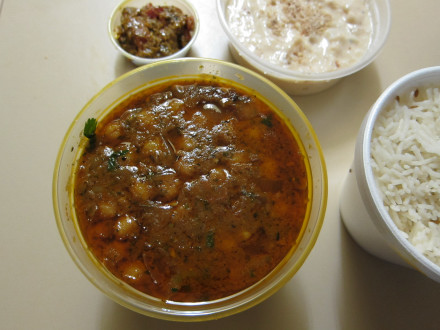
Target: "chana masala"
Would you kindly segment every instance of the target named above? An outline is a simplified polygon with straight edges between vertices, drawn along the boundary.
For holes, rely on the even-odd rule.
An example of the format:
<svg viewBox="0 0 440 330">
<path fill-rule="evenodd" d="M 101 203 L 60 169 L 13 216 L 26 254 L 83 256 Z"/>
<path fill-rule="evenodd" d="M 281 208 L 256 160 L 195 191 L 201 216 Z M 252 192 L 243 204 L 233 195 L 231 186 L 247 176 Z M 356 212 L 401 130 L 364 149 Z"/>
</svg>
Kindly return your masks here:
<svg viewBox="0 0 440 330">
<path fill-rule="evenodd" d="M 194 17 L 184 14 L 180 8 L 173 6 L 154 6 L 150 3 L 140 8 L 130 7 L 123 8 L 121 15 L 121 20 L 119 28 L 119 35 L 117 39 L 122 48 L 133 55 L 146 58 L 157 58 L 172 55 L 187 45 L 191 39 L 195 28 L 195 24 Z"/>
<path fill-rule="evenodd" d="M 115 276 L 140 291 L 163 300 L 187 302 L 210 301 L 234 294 L 254 284 L 271 272 L 296 245 L 307 215 L 309 202 L 308 163 L 298 143 L 289 128 L 271 107 L 258 96 L 222 81 L 198 78 L 163 84 L 129 97 L 101 120 L 81 154 L 76 168 L 74 201 L 79 225 L 86 243 L 96 258 Z"/>
</svg>

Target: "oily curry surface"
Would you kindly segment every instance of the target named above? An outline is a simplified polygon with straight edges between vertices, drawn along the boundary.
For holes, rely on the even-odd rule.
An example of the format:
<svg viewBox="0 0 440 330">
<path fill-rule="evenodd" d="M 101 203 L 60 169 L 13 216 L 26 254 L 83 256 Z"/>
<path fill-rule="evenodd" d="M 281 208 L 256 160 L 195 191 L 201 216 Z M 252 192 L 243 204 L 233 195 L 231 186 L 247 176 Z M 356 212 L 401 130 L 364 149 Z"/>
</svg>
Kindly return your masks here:
<svg viewBox="0 0 440 330">
<path fill-rule="evenodd" d="M 306 215 L 309 195 L 305 158 L 289 129 L 271 108 L 258 97 L 222 83 L 200 80 L 183 80 L 156 87 L 153 91 L 138 93 L 121 104 L 101 121 L 80 158 L 75 175 L 75 210 L 84 239 L 95 256 L 114 275 L 140 291 L 164 300 L 193 302 L 213 300 L 233 294 L 254 284 L 270 272 L 295 245 Z"/>
</svg>

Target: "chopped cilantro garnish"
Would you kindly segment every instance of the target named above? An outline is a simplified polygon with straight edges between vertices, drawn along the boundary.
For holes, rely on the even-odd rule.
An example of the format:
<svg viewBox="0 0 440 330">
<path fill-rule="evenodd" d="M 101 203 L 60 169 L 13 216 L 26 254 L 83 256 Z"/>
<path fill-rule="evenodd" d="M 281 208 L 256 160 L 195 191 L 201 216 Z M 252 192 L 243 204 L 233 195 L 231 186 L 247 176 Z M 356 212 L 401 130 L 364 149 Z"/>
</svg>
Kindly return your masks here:
<svg viewBox="0 0 440 330">
<path fill-rule="evenodd" d="M 202 199 L 201 198 L 201 202 L 202 202 L 205 209 L 206 210 L 208 210 L 210 208 L 210 204 L 209 201 Z"/>
<path fill-rule="evenodd" d="M 95 132 L 97 125 L 97 120 L 94 118 L 89 118 L 86 122 L 84 126 L 84 134 L 86 137 L 90 139 L 95 137 Z"/>
<path fill-rule="evenodd" d="M 261 121 L 261 123 L 269 127 L 272 127 L 273 125 L 272 120 L 272 116 L 270 115 L 266 117 L 264 117 Z"/>
<path fill-rule="evenodd" d="M 258 196 L 253 192 L 245 190 L 242 190 L 242 194 L 252 200 L 255 200 Z"/>
<path fill-rule="evenodd" d="M 123 156 L 127 154 L 128 152 L 128 150 L 123 150 L 121 151 L 116 151 L 111 154 L 108 160 L 108 170 L 114 170 L 118 168 L 119 166 L 118 162 L 117 161 L 118 158 Z"/>
<path fill-rule="evenodd" d="M 208 232 L 208 233 L 206 237 L 206 246 L 210 248 L 213 248 L 215 244 L 214 232 L 212 231 Z"/>
</svg>

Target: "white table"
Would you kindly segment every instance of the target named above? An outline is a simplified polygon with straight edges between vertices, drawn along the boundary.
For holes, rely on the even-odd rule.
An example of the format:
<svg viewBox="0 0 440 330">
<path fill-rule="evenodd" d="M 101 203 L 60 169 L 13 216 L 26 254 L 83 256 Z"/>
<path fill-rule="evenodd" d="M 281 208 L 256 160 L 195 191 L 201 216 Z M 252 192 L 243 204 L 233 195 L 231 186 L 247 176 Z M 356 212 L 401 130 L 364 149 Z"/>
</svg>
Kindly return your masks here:
<svg viewBox="0 0 440 330">
<path fill-rule="evenodd" d="M 384 88 L 402 75 L 419 68 L 440 64 L 440 0 L 411 1 L 407 0 L 391 0 L 393 19 L 391 34 L 383 51 L 373 64 L 321 94 L 294 98 L 312 123 L 322 144 L 327 163 L 329 179 L 329 202 L 323 227 L 315 247 L 303 266 L 287 285 L 263 303 L 243 313 L 208 323 L 189 324 L 169 322 L 153 319 L 128 310 L 111 301 L 86 280 L 69 257 L 58 234 L 52 208 L 51 188 L 53 168 L 59 145 L 72 119 L 88 100 L 110 81 L 134 67 L 119 55 L 111 44 L 106 31 L 107 18 L 118 0 L 4 0 L 0 20 L 0 167 L 1 171 L 0 192 L 0 329 L 141 329 L 346 329 L 440 329 L 440 285 L 413 270 L 387 263 L 364 252 L 348 235 L 339 217 L 338 202 L 340 185 L 352 161 L 355 137 L 365 113 Z M 194 0 L 202 20 L 201 32 L 190 55 L 230 60 L 226 38 L 219 25 L 213 0 Z"/>
</svg>

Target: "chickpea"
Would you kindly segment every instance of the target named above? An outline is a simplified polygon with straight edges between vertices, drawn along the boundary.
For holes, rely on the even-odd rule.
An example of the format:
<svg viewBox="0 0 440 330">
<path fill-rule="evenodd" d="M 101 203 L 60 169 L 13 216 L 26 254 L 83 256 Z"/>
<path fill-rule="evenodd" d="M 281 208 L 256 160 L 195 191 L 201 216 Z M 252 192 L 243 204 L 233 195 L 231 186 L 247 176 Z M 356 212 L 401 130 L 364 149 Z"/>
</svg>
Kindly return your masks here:
<svg viewBox="0 0 440 330">
<path fill-rule="evenodd" d="M 126 215 L 119 217 L 115 224 L 114 228 L 116 237 L 119 239 L 126 239 L 134 236 L 138 233 L 139 229 L 138 225 L 135 219 L 127 215 Z"/>
<path fill-rule="evenodd" d="M 114 202 L 110 200 L 107 201 L 102 201 L 98 203 L 98 207 L 99 215 L 104 218 L 107 219 L 116 216 L 117 212 L 117 208 Z"/>
<path fill-rule="evenodd" d="M 126 253 L 124 245 L 124 243 L 118 241 L 114 241 L 107 245 L 106 246 L 103 253 L 104 260 L 107 265 L 113 265 L 119 262 L 123 259 L 125 253 Z"/>
<path fill-rule="evenodd" d="M 203 115 L 203 113 L 199 111 L 196 111 L 192 116 L 192 121 L 199 126 L 205 126 L 207 123 L 207 119 L 205 115 Z"/>
<path fill-rule="evenodd" d="M 283 201 L 284 200 L 277 199 L 275 203 L 275 207 L 273 209 L 271 216 L 276 217 L 283 217 L 288 216 L 288 215 L 292 208 L 292 205 L 287 202 Z"/>
<path fill-rule="evenodd" d="M 123 132 L 123 130 L 119 121 L 117 120 L 111 122 L 104 127 L 104 131 L 103 134 L 105 139 L 109 142 L 118 142 L 118 139 L 122 136 Z"/>
<path fill-rule="evenodd" d="M 165 149 L 165 146 L 163 140 L 158 136 L 157 136 L 150 138 L 143 146 L 141 150 L 141 154 L 148 156 L 154 156 L 157 151 Z"/>
<path fill-rule="evenodd" d="M 153 187 L 147 182 L 145 182 L 141 180 L 135 180 L 133 184 L 129 188 L 132 195 L 135 200 L 141 201 L 150 200 L 155 196 L 155 192 Z"/>
<path fill-rule="evenodd" d="M 212 131 L 213 133 L 214 142 L 221 145 L 228 145 L 232 143 L 234 139 L 235 131 L 234 127 L 231 121 L 227 121 L 229 122 L 223 122 L 213 127 Z"/>
<path fill-rule="evenodd" d="M 180 145 L 181 149 L 185 151 L 192 151 L 197 145 L 197 141 L 192 137 L 188 135 L 183 135 L 182 139 L 181 137 Z"/>
<path fill-rule="evenodd" d="M 249 157 L 243 152 L 234 152 L 231 157 L 230 159 L 230 163 L 233 164 L 241 163 L 245 163 L 249 161 Z"/>
<path fill-rule="evenodd" d="M 222 168 L 212 168 L 209 175 L 210 180 L 211 180 L 217 183 L 220 182 L 222 182 L 226 180 L 228 176 L 228 171 Z"/>
<path fill-rule="evenodd" d="M 149 127 L 155 124 L 156 122 L 156 120 L 154 114 L 148 111 L 144 111 L 140 113 L 139 113 L 137 117 L 137 119 L 139 123 L 140 126 L 145 127 Z"/>
<path fill-rule="evenodd" d="M 124 196 L 123 196 L 119 198 L 118 197 L 117 203 L 120 208 L 125 208 L 125 209 L 129 207 L 130 206 L 130 202 L 128 198 Z"/>
<path fill-rule="evenodd" d="M 220 250 L 225 251 L 231 251 L 237 248 L 237 244 L 235 240 L 233 238 L 225 236 L 218 240 L 217 241 L 217 245 Z"/>
<path fill-rule="evenodd" d="M 108 221 L 101 221 L 90 226 L 88 233 L 87 232 L 89 241 L 90 240 L 101 239 L 106 239 L 110 237 L 111 237 L 112 233 L 111 227 L 112 225 L 112 221 L 110 220 Z"/>
<path fill-rule="evenodd" d="M 188 152 L 192 151 L 196 146 L 197 148 L 197 140 L 193 137 L 191 135 L 183 133 L 185 134 L 181 135 L 180 135 L 176 137 L 173 141 L 176 153 L 182 152 L 183 151 Z"/>
<path fill-rule="evenodd" d="M 172 258 L 175 258 L 177 255 L 175 249 L 172 247 L 171 246 L 168 250 L 169 254 Z"/>
<path fill-rule="evenodd" d="M 250 140 L 259 140 L 264 134 L 263 130 L 257 125 L 253 126 L 252 126 L 247 129 L 246 132 L 245 136 Z"/>
<path fill-rule="evenodd" d="M 252 234 L 248 231 L 242 231 L 241 234 L 242 239 L 244 240 L 248 240 L 251 236 Z"/>
<path fill-rule="evenodd" d="M 173 150 L 166 142 L 162 137 L 156 136 L 147 141 L 143 146 L 141 150 L 141 153 L 155 163 L 168 164 L 174 160 L 173 155 Z"/>
<path fill-rule="evenodd" d="M 181 181 L 176 177 L 177 176 L 173 174 L 171 175 L 164 175 L 162 178 L 162 182 L 159 186 L 160 192 L 160 194 L 164 200 L 169 201 L 176 199 L 180 191 L 181 183 Z"/>
<path fill-rule="evenodd" d="M 166 107 L 167 105 L 167 110 L 174 113 L 178 112 L 180 110 L 184 103 L 183 100 L 182 100 L 174 98 L 165 102 Z"/>
<path fill-rule="evenodd" d="M 135 261 L 127 264 L 123 270 L 123 277 L 127 280 L 131 282 L 135 282 L 140 280 L 147 270 L 143 262 L 142 262 L 138 260 Z"/>
<path fill-rule="evenodd" d="M 244 104 L 239 110 L 237 114 L 238 118 L 241 120 L 248 120 L 253 118 L 257 116 L 258 114 L 258 110 L 251 104 Z"/>
<path fill-rule="evenodd" d="M 277 163 L 273 160 L 269 158 L 265 158 L 260 166 L 260 168 L 261 174 L 265 177 L 272 180 L 277 180 L 279 177 L 279 169 Z"/>
<path fill-rule="evenodd" d="M 196 166 L 189 160 L 181 159 L 176 162 L 176 168 L 179 173 L 180 174 L 186 176 L 191 176 L 196 173 Z"/>
</svg>

